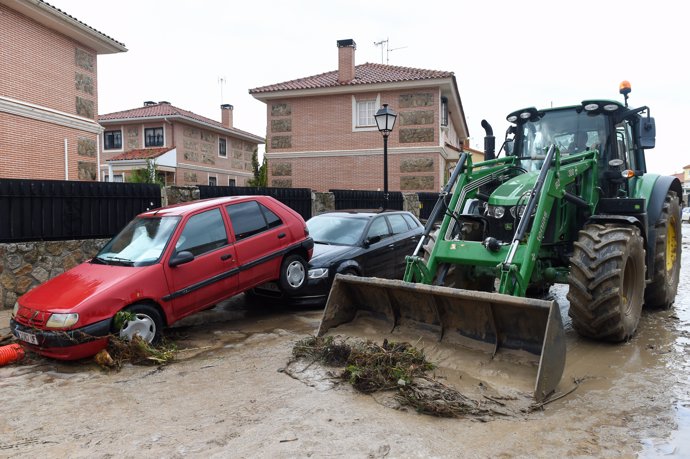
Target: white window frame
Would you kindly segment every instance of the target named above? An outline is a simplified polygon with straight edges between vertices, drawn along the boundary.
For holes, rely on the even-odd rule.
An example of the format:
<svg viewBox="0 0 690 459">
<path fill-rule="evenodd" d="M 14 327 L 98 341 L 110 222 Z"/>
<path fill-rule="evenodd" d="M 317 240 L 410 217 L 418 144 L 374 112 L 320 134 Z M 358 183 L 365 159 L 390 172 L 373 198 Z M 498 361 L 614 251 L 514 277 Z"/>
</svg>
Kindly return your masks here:
<svg viewBox="0 0 690 459">
<path fill-rule="evenodd" d="M 164 125 L 157 126 L 153 125 L 155 126 L 142 126 L 142 148 L 160 148 L 165 147 L 167 143 L 166 134 L 166 130 Z M 163 135 L 163 144 L 160 146 L 155 146 L 147 147 L 146 144 L 146 135 L 145 133 L 146 129 L 162 129 Z"/>
<path fill-rule="evenodd" d="M 228 158 L 228 143 L 227 138 L 219 136 L 218 143 L 218 157 L 223 158 Z M 226 142 L 225 143 L 225 154 L 223 155 L 222 156 L 220 146 L 222 141 Z"/>
<path fill-rule="evenodd" d="M 210 186 L 218 186 L 218 179 L 217 175 L 213 175 L 209 174 L 207 184 Z M 212 177 L 215 181 L 215 184 L 213 185 L 210 184 Z"/>
<path fill-rule="evenodd" d="M 354 94 L 352 97 L 352 128 L 353 132 L 358 131 L 378 131 L 375 120 L 373 116 L 380 107 L 381 106 L 380 99 L 380 94 L 377 94 L 375 98 L 361 96 L 358 98 Z M 359 112 L 360 105 L 366 103 L 373 103 L 372 124 L 360 125 Z"/>
<path fill-rule="evenodd" d="M 122 127 L 117 129 L 104 129 L 102 136 L 102 139 L 103 151 L 112 152 L 114 152 L 123 151 L 124 145 L 124 135 Z M 119 148 L 106 148 L 105 136 L 106 132 L 114 132 L 119 130 L 120 134 L 120 142 L 121 144 Z"/>
</svg>

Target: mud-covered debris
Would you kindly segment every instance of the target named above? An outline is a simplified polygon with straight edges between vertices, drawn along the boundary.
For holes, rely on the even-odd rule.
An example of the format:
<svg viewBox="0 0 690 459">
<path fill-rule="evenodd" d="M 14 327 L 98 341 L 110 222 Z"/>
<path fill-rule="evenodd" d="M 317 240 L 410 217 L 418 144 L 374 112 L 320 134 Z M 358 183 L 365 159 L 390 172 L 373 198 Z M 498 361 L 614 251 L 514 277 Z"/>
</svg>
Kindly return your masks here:
<svg viewBox="0 0 690 459">
<path fill-rule="evenodd" d="M 426 374 L 435 368 L 432 363 L 427 361 L 423 352 L 408 343 L 397 343 L 386 340 L 380 345 L 370 341 L 363 342 L 355 340 L 337 341 L 332 337 L 309 337 L 296 343 L 293 349 L 293 358 L 298 359 L 306 359 L 327 365 L 344 368 L 337 377 L 341 380 L 349 382 L 356 389 L 365 393 L 372 393 L 380 391 L 397 391 L 396 398 L 401 405 L 411 407 L 422 413 L 442 417 L 510 415 L 510 413 L 498 403 L 488 400 L 477 401 L 465 396 L 456 390 L 439 382 Z"/>
<path fill-rule="evenodd" d="M 136 334 L 131 341 L 110 335 L 108 346 L 104 354 L 98 353 L 95 358 L 97 363 L 104 368 L 119 370 L 124 363 L 128 362 L 137 365 L 163 365 L 168 363 L 174 359 L 177 352 L 177 348 L 174 344 L 165 342 L 155 346 L 148 343 L 142 339 Z"/>
</svg>

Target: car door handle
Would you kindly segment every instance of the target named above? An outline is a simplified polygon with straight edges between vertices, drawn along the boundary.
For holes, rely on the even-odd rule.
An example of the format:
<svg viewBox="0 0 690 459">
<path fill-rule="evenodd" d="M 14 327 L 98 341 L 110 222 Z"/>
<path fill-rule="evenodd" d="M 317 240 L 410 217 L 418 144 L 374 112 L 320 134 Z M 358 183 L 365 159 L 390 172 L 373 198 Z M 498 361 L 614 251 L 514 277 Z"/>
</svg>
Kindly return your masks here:
<svg viewBox="0 0 690 459">
<path fill-rule="evenodd" d="M 281 239 L 285 237 L 286 235 L 286 233 L 279 233 L 278 235 L 278 239 Z"/>
<path fill-rule="evenodd" d="M 232 258 L 232 254 L 223 254 L 225 255 L 221 255 L 220 258 L 223 261 L 225 261 Z"/>
</svg>

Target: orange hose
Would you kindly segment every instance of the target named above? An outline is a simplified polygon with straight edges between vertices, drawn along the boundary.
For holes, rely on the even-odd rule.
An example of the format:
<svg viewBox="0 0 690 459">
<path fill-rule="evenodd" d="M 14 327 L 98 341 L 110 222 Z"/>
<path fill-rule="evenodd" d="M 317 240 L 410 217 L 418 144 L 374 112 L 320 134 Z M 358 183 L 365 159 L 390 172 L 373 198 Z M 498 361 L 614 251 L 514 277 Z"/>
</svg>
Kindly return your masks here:
<svg viewBox="0 0 690 459">
<path fill-rule="evenodd" d="M 9 344 L 11 345 L 1 346 L 0 349 L 0 366 L 19 360 L 23 358 L 25 354 L 23 348 L 18 344 Z"/>
</svg>

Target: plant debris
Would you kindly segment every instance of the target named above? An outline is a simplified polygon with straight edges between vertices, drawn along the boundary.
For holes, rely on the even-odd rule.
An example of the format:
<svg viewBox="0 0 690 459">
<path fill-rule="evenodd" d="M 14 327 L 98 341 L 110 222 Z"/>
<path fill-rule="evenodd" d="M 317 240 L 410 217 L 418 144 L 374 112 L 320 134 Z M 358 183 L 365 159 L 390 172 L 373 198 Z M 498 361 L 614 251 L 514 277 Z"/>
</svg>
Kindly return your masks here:
<svg viewBox="0 0 690 459">
<path fill-rule="evenodd" d="M 112 335 L 111 334 L 107 348 L 99 352 L 94 358 L 96 362 L 103 368 L 119 370 L 127 362 L 137 365 L 163 365 L 169 363 L 174 359 L 177 352 L 177 348 L 174 344 L 165 342 L 155 346 L 148 343 L 142 339 L 139 335 L 135 335 L 131 341 Z"/>
<path fill-rule="evenodd" d="M 456 390 L 439 382 L 426 374 L 435 368 L 431 362 L 427 361 L 423 352 L 408 343 L 397 343 L 386 340 L 380 345 L 370 341 L 337 341 L 332 337 L 317 337 L 311 336 L 297 342 L 293 348 L 293 359 L 306 359 L 326 365 L 344 368 L 337 377 L 341 380 L 349 382 L 353 387 L 361 392 L 369 394 L 380 391 L 397 391 L 396 398 L 401 405 L 412 407 L 421 413 L 442 417 L 505 415 L 512 414 L 497 402 L 490 399 L 477 401 L 465 396 Z"/>
</svg>

